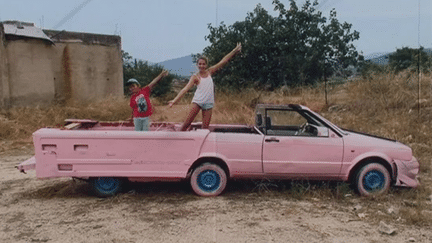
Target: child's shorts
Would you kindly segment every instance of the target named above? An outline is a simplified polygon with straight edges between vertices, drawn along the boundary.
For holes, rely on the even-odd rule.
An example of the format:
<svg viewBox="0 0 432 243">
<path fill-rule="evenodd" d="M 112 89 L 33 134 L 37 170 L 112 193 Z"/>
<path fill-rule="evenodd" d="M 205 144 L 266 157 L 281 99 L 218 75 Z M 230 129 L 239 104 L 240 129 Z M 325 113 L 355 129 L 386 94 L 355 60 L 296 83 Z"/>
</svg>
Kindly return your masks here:
<svg viewBox="0 0 432 243">
<path fill-rule="evenodd" d="M 148 117 L 136 117 L 134 118 L 133 118 L 135 129 L 135 131 L 149 131 L 150 118 Z"/>
</svg>

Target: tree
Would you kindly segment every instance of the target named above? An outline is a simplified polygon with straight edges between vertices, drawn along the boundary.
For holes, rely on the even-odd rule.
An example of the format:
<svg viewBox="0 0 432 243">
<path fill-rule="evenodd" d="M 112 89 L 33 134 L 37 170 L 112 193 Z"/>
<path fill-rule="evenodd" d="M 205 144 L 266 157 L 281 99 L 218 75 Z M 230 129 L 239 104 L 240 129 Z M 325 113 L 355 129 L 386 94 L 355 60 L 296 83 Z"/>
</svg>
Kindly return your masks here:
<svg viewBox="0 0 432 243">
<path fill-rule="evenodd" d="M 369 76 L 370 74 L 374 74 L 387 72 L 387 65 L 382 65 L 374 63 L 369 60 L 365 60 L 367 61 L 361 61 L 360 65 L 358 70 L 361 75 L 365 78 Z"/>
<path fill-rule="evenodd" d="M 134 78 L 138 80 L 142 87 L 148 84 L 158 75 L 162 72 L 163 66 L 155 64 L 151 65 L 146 61 L 134 59 L 126 52 L 122 51 L 123 63 L 123 69 L 124 91 L 126 95 L 129 92 L 126 87 L 126 83 L 130 78 Z M 156 85 L 152 91 L 152 95 L 157 97 L 162 96 L 168 93 L 171 89 L 172 80 L 177 76 L 171 74 L 164 78 Z"/>
<path fill-rule="evenodd" d="M 275 18 L 259 5 L 252 12 L 248 14 L 244 21 L 237 22 L 230 26 L 223 24 L 217 27 L 208 26 L 210 34 L 204 38 L 212 44 L 203 50 L 203 54 L 209 58 L 210 63 L 215 63 L 233 48 L 237 42 L 241 42 L 243 47 L 241 57 L 231 63 L 217 74 L 214 79 L 223 86 L 240 88 L 248 83 L 243 80 L 255 81 L 264 86 L 275 88 L 281 85 L 298 85 L 311 84 L 325 77 L 333 74 L 335 70 L 343 70 L 350 65 L 356 65 L 358 54 L 352 42 L 359 38 L 359 33 L 351 30 L 352 25 L 347 23 L 340 24 L 336 17 L 336 12 L 334 8 L 330 13 L 329 23 L 327 24 L 327 18 L 323 17 L 321 12 L 316 10 L 317 0 L 313 4 L 309 0 L 299 9 L 294 0 L 290 0 L 290 8 L 288 9 L 278 0 L 273 0 L 274 10 L 280 14 Z"/>
<path fill-rule="evenodd" d="M 422 72 L 429 72 L 431 65 L 431 57 L 425 52 L 423 46 L 418 49 L 414 49 L 406 47 L 402 48 L 397 50 L 389 56 L 389 65 L 394 72 L 398 73 L 403 70 L 409 69 L 413 70 L 417 70 L 419 67 Z"/>
</svg>

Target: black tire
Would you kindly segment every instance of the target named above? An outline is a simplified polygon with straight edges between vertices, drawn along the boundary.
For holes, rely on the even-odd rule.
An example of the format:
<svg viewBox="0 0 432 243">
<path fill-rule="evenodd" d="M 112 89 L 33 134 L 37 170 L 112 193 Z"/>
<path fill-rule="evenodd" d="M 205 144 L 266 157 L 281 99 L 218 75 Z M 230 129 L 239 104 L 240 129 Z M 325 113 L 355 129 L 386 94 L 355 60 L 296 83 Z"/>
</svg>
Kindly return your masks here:
<svg viewBox="0 0 432 243">
<path fill-rule="evenodd" d="M 123 182 L 123 180 L 119 178 L 111 177 L 98 177 L 96 178 L 92 178 L 90 181 L 93 191 L 98 197 L 102 197 L 102 198 L 114 196 L 122 190 Z"/>
<path fill-rule="evenodd" d="M 227 176 L 225 171 L 219 166 L 215 164 L 210 163 L 206 163 L 197 167 L 193 172 L 190 179 L 191 186 L 193 190 L 197 195 L 210 197 L 220 195 L 224 190 L 226 186 L 227 182 Z"/>
<path fill-rule="evenodd" d="M 371 162 L 358 169 L 356 174 L 354 183 L 356 191 L 363 196 L 371 196 L 380 195 L 388 191 L 390 187 L 391 181 L 391 177 L 389 171 L 382 164 L 378 163 Z"/>
</svg>

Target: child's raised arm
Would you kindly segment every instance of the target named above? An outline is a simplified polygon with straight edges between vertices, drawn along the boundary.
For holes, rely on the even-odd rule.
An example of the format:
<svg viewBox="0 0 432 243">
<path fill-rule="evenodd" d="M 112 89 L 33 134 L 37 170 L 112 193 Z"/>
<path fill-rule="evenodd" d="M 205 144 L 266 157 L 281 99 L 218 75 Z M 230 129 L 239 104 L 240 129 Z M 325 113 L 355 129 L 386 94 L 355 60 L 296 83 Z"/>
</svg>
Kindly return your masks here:
<svg viewBox="0 0 432 243">
<path fill-rule="evenodd" d="M 151 81 L 151 83 L 147 85 L 151 90 L 163 77 L 164 77 L 168 75 L 168 71 L 167 70 L 163 70 L 156 78 Z"/>
</svg>

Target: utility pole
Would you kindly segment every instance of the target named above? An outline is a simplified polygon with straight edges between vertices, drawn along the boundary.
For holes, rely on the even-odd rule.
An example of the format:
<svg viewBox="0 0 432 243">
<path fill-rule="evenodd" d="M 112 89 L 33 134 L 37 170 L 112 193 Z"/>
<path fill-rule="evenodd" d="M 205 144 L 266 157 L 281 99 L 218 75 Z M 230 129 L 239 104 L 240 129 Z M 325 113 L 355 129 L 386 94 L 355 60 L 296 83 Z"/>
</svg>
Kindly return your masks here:
<svg viewBox="0 0 432 243">
<path fill-rule="evenodd" d="M 418 13 L 418 49 L 418 85 L 418 113 L 420 116 L 420 111 L 421 107 L 420 102 L 421 81 L 420 64 L 421 59 L 420 56 L 421 55 L 420 48 L 420 0 L 418 2 L 419 11 L 418 9 Z"/>
<path fill-rule="evenodd" d="M 218 0 L 216 0 L 216 21 L 215 25 L 217 28 L 218 24 Z"/>
</svg>

